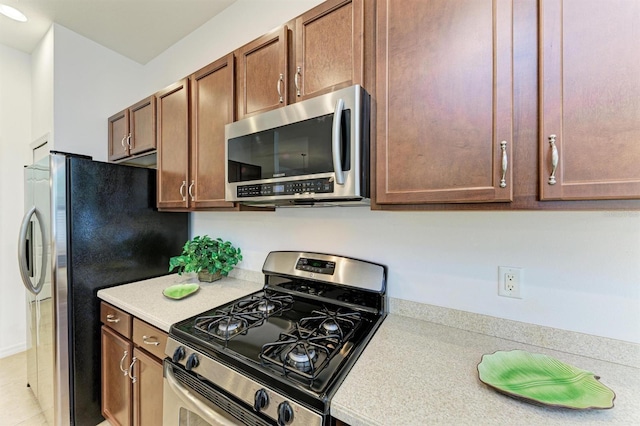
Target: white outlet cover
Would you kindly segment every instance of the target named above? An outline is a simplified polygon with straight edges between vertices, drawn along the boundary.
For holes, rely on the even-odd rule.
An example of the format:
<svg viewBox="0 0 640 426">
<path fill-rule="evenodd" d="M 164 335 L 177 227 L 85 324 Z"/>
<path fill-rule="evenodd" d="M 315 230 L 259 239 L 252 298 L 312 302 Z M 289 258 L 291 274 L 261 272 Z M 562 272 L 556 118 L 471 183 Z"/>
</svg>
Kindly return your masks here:
<svg viewBox="0 0 640 426">
<path fill-rule="evenodd" d="M 498 295 L 500 296 L 513 298 L 522 299 L 523 275 L 523 268 L 513 267 L 499 266 L 498 271 L 499 278 L 498 281 Z M 514 282 L 514 288 L 512 291 L 507 290 L 506 281 L 506 274 L 511 274 L 515 277 Z"/>
</svg>

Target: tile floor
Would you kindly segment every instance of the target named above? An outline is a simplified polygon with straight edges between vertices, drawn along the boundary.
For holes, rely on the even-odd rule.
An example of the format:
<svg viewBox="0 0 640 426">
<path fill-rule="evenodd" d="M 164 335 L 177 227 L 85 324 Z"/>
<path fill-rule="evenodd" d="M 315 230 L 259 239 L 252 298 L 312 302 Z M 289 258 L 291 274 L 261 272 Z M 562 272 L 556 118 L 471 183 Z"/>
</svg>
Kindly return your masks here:
<svg viewBox="0 0 640 426">
<path fill-rule="evenodd" d="M 0 359 L 0 409 L 0 426 L 48 426 L 46 419 L 38 403 L 31 390 L 27 385 L 26 358 L 26 353 L 22 352 L 11 356 Z M 109 422 L 105 421 L 97 426 L 110 426 Z"/>
<path fill-rule="evenodd" d="M 41 408 L 31 390 L 27 385 L 26 362 L 26 353 L 22 352 L 11 356 L 0 359 L 0 396 L 0 425 L 5 426 L 35 426 L 48 425 Z"/>
</svg>

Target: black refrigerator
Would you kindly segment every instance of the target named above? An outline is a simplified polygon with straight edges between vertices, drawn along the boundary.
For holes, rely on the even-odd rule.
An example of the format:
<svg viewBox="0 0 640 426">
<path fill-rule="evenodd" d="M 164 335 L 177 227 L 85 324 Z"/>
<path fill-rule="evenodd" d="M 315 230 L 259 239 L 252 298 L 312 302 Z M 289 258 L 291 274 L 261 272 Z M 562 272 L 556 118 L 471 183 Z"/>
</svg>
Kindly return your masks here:
<svg viewBox="0 0 640 426">
<path fill-rule="evenodd" d="M 23 282 L 26 288 L 27 314 L 27 378 L 48 422 L 53 425 L 95 426 L 104 420 L 101 414 L 100 327 L 98 290 L 167 274 L 169 258 L 180 253 L 189 232 L 188 213 L 158 212 L 156 208 L 156 170 L 94 161 L 90 157 L 54 152 L 48 156 L 32 166 L 25 167 L 25 215 L 20 228 L 18 261 Z"/>
</svg>

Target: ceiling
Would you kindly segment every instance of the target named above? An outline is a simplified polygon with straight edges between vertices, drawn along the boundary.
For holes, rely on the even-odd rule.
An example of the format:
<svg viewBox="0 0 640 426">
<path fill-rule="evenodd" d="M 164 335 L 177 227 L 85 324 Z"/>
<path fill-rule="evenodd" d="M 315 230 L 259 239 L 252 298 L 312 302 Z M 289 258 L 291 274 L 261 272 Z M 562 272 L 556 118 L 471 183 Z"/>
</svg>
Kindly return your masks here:
<svg viewBox="0 0 640 426">
<path fill-rule="evenodd" d="M 31 53 L 54 22 L 144 65 L 237 0 L 0 0 L 0 3 L 17 8 L 30 19 L 25 23 L 16 22 L 0 14 L 0 43 L 27 53 Z"/>
</svg>

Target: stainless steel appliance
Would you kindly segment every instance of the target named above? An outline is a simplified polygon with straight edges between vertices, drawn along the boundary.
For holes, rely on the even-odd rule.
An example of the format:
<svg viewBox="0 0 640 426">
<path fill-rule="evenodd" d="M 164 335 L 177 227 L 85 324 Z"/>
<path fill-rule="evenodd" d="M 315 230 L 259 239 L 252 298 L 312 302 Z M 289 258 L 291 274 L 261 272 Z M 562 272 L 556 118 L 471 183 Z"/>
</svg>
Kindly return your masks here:
<svg viewBox="0 0 640 426">
<path fill-rule="evenodd" d="M 163 414 L 165 426 L 246 424 L 251 425 L 328 425 L 332 422 L 330 410 L 331 398 L 358 357 L 386 316 L 386 267 L 374 263 L 328 254 L 278 251 L 269 253 L 264 264 L 265 284 L 263 290 L 175 324 L 170 329 L 164 364 L 165 381 Z"/>
<path fill-rule="evenodd" d="M 166 274 L 169 257 L 179 252 L 188 235 L 188 215 L 183 213 L 159 213 L 155 208 L 155 170 L 92 161 L 87 157 L 54 152 L 35 164 L 25 168 L 25 216 L 20 230 L 18 259 L 22 279 L 27 290 L 28 324 L 27 359 L 28 381 L 50 425 L 95 425 L 103 421 L 100 403 L 100 335 L 98 289 Z"/>
<path fill-rule="evenodd" d="M 285 206 L 369 205 L 369 160 L 370 96 L 362 87 L 356 85 L 244 119 L 225 126 L 226 148 L 226 200 L 248 204 Z"/>
</svg>

